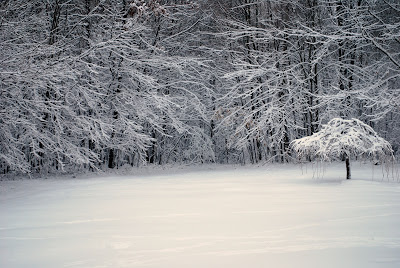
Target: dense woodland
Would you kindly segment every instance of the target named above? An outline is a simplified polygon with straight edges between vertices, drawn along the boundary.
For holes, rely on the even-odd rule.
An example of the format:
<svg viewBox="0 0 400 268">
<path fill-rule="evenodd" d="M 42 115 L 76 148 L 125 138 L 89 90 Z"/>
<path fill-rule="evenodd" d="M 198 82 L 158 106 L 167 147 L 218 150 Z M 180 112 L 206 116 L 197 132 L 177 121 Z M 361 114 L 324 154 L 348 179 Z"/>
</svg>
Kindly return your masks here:
<svg viewBox="0 0 400 268">
<path fill-rule="evenodd" d="M 289 145 L 291 141 L 317 132 L 323 124 L 336 117 L 347 119 L 356 118 L 368 124 L 391 144 L 396 154 L 400 152 L 400 2 L 395 0 L 127 0 L 1 0 L 0 8 L 0 173 L 30 173 L 117 168 L 126 165 L 189 163 L 246 163 L 294 161 Z"/>
</svg>

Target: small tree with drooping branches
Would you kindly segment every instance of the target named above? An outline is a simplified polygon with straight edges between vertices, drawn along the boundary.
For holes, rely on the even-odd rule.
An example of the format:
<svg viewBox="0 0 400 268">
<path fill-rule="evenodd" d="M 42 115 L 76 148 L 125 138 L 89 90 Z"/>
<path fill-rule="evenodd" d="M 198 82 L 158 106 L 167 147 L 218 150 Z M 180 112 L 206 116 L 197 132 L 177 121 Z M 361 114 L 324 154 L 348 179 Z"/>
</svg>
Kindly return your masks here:
<svg viewBox="0 0 400 268">
<path fill-rule="evenodd" d="M 310 136 L 297 139 L 291 142 L 291 147 L 297 154 L 300 159 L 305 157 L 318 158 L 324 161 L 331 161 L 337 159 L 344 159 L 346 163 L 347 179 L 351 179 L 350 164 L 350 158 L 355 157 L 381 161 L 386 163 L 393 160 L 393 151 L 390 143 L 381 137 L 369 126 L 357 119 L 346 120 L 339 118 L 334 118 L 324 125 L 320 131 Z"/>
</svg>

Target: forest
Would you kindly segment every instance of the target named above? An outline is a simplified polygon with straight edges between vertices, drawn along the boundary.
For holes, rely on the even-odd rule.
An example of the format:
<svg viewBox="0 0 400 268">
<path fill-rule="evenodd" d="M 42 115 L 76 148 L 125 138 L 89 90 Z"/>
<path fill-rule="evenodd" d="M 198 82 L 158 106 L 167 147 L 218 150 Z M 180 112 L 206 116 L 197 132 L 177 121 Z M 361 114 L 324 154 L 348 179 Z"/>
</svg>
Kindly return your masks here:
<svg viewBox="0 0 400 268">
<path fill-rule="evenodd" d="M 400 155 L 400 2 L 395 0 L 83 0 L 1 0 L 0 5 L 0 174 L 23 174 L 91 170 L 147 165 L 218 163 L 256 164 L 262 162 L 291 162 L 296 161 L 289 145 L 294 139 L 312 135 L 332 118 L 357 119 L 367 124 L 391 144 L 395 155 Z"/>
</svg>

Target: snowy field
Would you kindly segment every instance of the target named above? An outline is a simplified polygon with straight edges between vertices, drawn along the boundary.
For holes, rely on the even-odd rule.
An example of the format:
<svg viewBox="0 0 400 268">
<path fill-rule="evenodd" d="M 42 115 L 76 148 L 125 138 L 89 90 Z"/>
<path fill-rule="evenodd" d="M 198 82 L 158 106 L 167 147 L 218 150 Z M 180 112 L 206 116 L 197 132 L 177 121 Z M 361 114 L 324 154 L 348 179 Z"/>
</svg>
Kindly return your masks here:
<svg viewBox="0 0 400 268">
<path fill-rule="evenodd" d="M 101 176 L 95 177 L 4 181 L 0 182 L 0 267 L 142 267 L 159 268 L 222 267 L 237 268 L 272 267 L 400 267 L 400 183 L 382 178 L 380 167 L 372 170 L 369 165 L 353 164 L 353 180 L 346 181 L 344 164 L 328 166 L 324 178 L 315 179 L 310 165 L 306 174 L 298 165 L 281 165 L 258 167 L 208 167 L 178 170 L 161 170 L 133 176 Z"/>
</svg>

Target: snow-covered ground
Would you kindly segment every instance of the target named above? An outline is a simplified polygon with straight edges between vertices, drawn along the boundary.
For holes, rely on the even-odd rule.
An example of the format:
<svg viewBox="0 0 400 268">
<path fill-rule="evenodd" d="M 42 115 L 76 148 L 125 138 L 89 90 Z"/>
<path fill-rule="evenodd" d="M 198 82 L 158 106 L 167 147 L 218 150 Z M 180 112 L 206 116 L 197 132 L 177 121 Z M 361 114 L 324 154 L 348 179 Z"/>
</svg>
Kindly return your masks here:
<svg viewBox="0 0 400 268">
<path fill-rule="evenodd" d="M 382 179 L 380 168 L 375 168 L 372 181 L 372 168 L 368 165 L 353 164 L 353 180 L 346 181 L 344 164 L 327 166 L 324 178 L 314 179 L 311 167 L 304 174 L 298 165 L 281 165 L 258 167 L 212 167 L 177 171 L 163 170 L 151 175 L 121 176 L 4 181 L 0 182 L 0 267 L 150 267 L 165 268 L 214 267 L 245 268 L 264 267 L 400 267 L 400 183 Z"/>
</svg>

